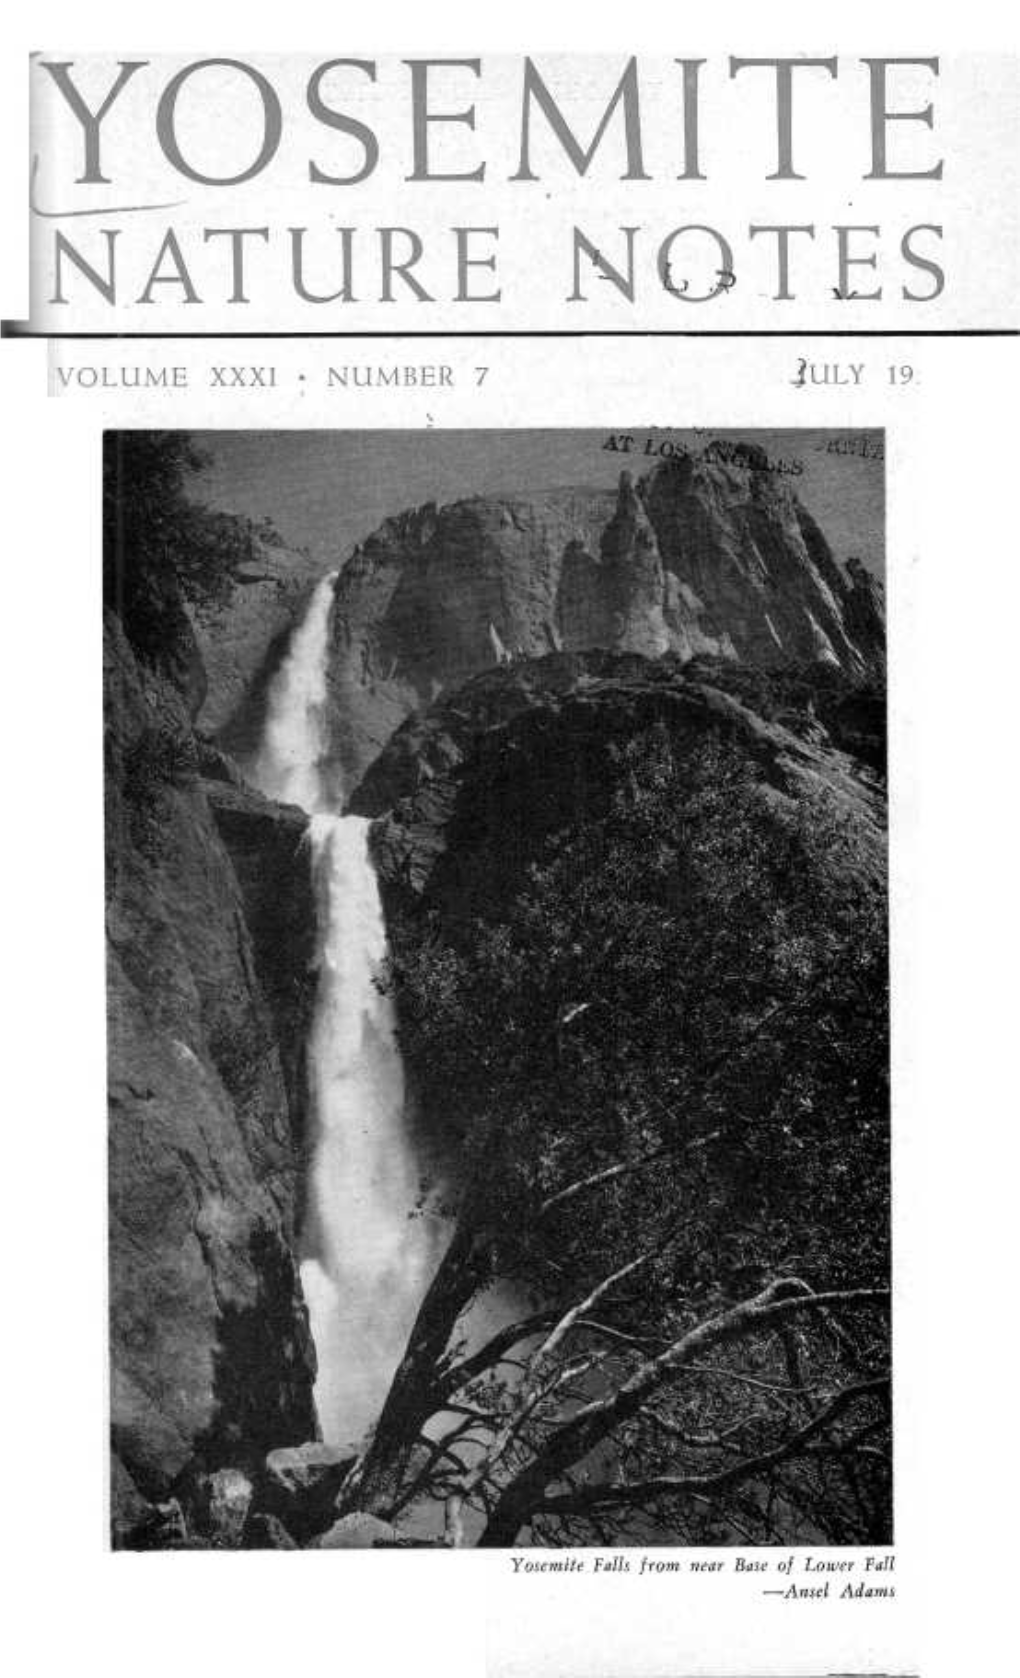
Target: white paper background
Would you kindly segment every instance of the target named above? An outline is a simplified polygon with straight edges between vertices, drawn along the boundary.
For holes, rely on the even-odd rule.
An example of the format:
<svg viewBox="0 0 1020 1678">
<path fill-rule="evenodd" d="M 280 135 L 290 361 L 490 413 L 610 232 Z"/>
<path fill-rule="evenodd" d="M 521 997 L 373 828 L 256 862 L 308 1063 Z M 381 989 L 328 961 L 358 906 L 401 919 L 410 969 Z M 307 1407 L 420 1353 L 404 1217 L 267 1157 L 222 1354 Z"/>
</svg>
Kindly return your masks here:
<svg viewBox="0 0 1020 1678">
<path fill-rule="evenodd" d="M 853 345 L 853 360 L 913 362 L 915 385 L 806 396 L 788 384 L 799 352 L 835 359 L 822 344 L 603 344 L 552 355 L 548 345 L 487 346 L 491 372 L 482 391 L 331 398 L 175 397 L 145 414 L 120 400 L 48 399 L 42 346 L 3 345 L 4 656 L 3 966 L 9 1046 L 5 1060 L 3 1502 L 4 1649 L 16 1673 L 295 1673 L 580 1678 L 919 1670 L 936 1677 L 996 1671 L 1008 1648 L 1015 1493 L 1009 1486 L 1016 1392 L 1006 1366 L 1015 1312 L 1006 1283 L 1015 1274 L 1016 962 L 1018 931 L 1016 763 L 1016 341 Z M 886 425 L 888 448 L 896 976 L 897 1604 L 765 1606 L 723 1580 L 704 1588 L 628 1581 L 514 1579 L 505 1555 L 367 1554 L 111 1556 L 105 1552 L 104 1219 L 99 574 L 99 431 L 104 424 L 372 425 L 428 423 L 442 424 Z M 2 312 L 24 313 L 25 53 L 43 40 L 125 49 L 242 50 L 303 45 L 341 53 L 474 51 L 480 22 L 469 7 L 359 19 L 356 42 L 335 10 L 290 7 L 269 38 L 238 5 L 220 8 L 214 41 L 203 8 L 179 6 L 172 21 L 110 5 L 88 23 L 69 6 L 45 5 L 7 29 L 2 81 Z M 817 7 L 783 7 L 781 19 L 730 7 L 725 22 L 668 11 L 605 20 L 520 5 L 485 22 L 484 47 L 659 51 L 939 51 L 1011 43 L 981 9 L 857 7 L 821 22 Z"/>
</svg>

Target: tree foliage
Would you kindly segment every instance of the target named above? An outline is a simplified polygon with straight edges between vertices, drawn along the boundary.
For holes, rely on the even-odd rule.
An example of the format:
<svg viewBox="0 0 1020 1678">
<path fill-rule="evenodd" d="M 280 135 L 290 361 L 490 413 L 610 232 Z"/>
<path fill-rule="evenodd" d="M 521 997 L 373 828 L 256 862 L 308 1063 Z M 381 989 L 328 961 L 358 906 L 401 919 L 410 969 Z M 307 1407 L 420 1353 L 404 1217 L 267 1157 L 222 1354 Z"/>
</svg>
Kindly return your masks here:
<svg viewBox="0 0 1020 1678">
<path fill-rule="evenodd" d="M 408 1064 L 417 1071 L 425 1107 L 455 1134 L 462 1173 L 452 1238 L 369 1446 L 348 1486 L 348 1504 L 394 1515 L 422 1498 L 445 1501 L 453 1540 L 508 1544 L 527 1529 L 543 1543 L 623 1537 L 701 1541 L 874 1541 L 889 1531 L 884 1303 L 887 1272 L 887 996 L 884 897 L 861 835 L 823 800 L 789 801 L 764 788 L 745 758 L 713 742 L 679 759 L 667 741 L 648 736 L 619 751 L 615 795 L 604 819 L 554 835 L 510 899 L 453 930 L 408 915 L 393 928 L 393 976 Z M 478 1345 L 482 1321 L 497 1325 L 487 1345 Z"/>
<path fill-rule="evenodd" d="M 199 611 L 214 610 L 227 602 L 246 564 L 250 563 L 259 546 L 279 541 L 271 523 L 211 509 L 189 495 L 209 459 L 188 433 L 136 430 L 105 433 L 103 461 L 104 586 L 110 604 L 173 580 L 182 598 Z"/>
</svg>

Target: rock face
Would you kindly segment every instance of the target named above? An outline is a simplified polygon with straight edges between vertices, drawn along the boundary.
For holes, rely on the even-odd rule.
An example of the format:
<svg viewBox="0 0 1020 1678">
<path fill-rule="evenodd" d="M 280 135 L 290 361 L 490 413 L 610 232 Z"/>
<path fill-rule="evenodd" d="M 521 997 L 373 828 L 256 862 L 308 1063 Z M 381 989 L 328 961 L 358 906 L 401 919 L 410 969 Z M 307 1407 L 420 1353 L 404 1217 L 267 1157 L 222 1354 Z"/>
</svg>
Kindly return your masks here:
<svg viewBox="0 0 1020 1678">
<path fill-rule="evenodd" d="M 195 622 L 195 633 L 205 672 L 205 689 L 199 714 L 202 727 L 210 733 L 220 735 L 227 748 L 238 756 L 246 756 L 258 743 L 265 683 L 277 666 L 292 625 L 322 568 L 306 554 L 269 546 L 257 552 L 243 574 L 228 607 L 221 612 L 201 615 Z"/>
<path fill-rule="evenodd" d="M 483 670 L 524 657 L 595 648 L 655 657 L 673 650 L 683 659 L 706 654 L 760 666 L 823 662 L 855 678 L 880 670 L 884 657 L 884 618 L 880 588 L 861 567 L 840 567 L 815 521 L 756 446 L 719 446 L 663 463 L 636 483 L 624 472 L 617 491 L 575 489 L 553 492 L 532 500 L 476 498 L 441 507 L 428 505 L 389 519 L 353 553 L 338 577 L 332 623 L 332 753 L 350 787 L 409 713 Z M 251 737 L 251 703 L 222 729 L 220 738 L 235 746 Z"/>
<path fill-rule="evenodd" d="M 191 716 L 201 699 L 200 666 L 183 613 L 175 613 L 158 662 L 137 655 L 119 615 L 107 613 L 105 650 L 110 1151 L 110 1317 L 115 1539 L 125 1543 L 144 1503 L 159 1504 L 204 1473 L 250 1468 L 269 1448 L 314 1437 L 313 1357 L 293 1254 L 301 1140 L 301 1075 L 288 1037 L 310 1003 L 310 983 L 304 968 L 313 935 L 311 892 L 299 858 L 304 819 L 220 781 L 203 781 Z"/>
<path fill-rule="evenodd" d="M 844 611 L 848 632 L 860 647 L 873 649 L 873 663 L 885 653 L 885 603 L 883 585 L 869 572 L 858 559 L 851 557 L 847 562 L 847 571 L 850 579 L 851 591 Z"/>
<path fill-rule="evenodd" d="M 253 1484 L 238 1468 L 220 1468 L 204 1478 L 200 1485 L 200 1496 L 196 1503 L 203 1533 L 216 1548 L 240 1548 L 253 1498 Z"/>
<path fill-rule="evenodd" d="M 399 1530 L 391 1524 L 367 1513 L 347 1515 L 341 1518 L 309 1547 L 323 1550 L 372 1548 L 382 1546 L 395 1546 L 400 1540 Z"/>
<path fill-rule="evenodd" d="M 262 993 L 272 1016 L 273 1032 L 286 1087 L 291 1136 L 300 1144 L 304 1136 L 307 1101 L 305 1052 L 313 998 L 311 975 L 315 951 L 315 908 L 311 882 L 307 816 L 296 807 L 278 805 L 238 785 L 203 780 L 202 786 L 219 834 L 233 865 L 244 908 L 244 917 Z"/>
<path fill-rule="evenodd" d="M 375 818 L 373 852 L 389 904 L 425 899 L 445 916 L 468 915 L 498 901 L 551 834 L 603 814 L 620 772 L 624 746 L 642 736 L 654 736 L 680 758 L 709 735 L 726 741 L 749 760 L 769 797 L 792 800 L 823 792 L 857 828 L 862 865 L 880 876 L 884 867 L 884 796 L 869 763 L 835 743 L 807 700 L 782 723 L 765 718 L 720 684 L 687 676 L 679 660 L 593 653 L 555 654 L 477 677 L 403 725 L 367 773 L 350 801 L 353 812 Z"/>
<path fill-rule="evenodd" d="M 338 578 L 332 628 L 331 683 L 333 748 L 350 785 L 409 712 L 502 658 L 548 652 L 555 646 L 558 595 L 564 553 L 598 551 L 601 533 L 613 513 L 613 495 L 566 490 L 531 502 L 477 498 L 438 508 L 431 504 L 387 520 L 350 558 Z"/>
<path fill-rule="evenodd" d="M 262 1498 L 263 1506 L 277 1518 L 298 1538 L 309 1539 L 334 1524 L 337 1495 L 356 1458 L 354 1447 L 344 1449 L 316 1442 L 270 1452 L 266 1459 Z"/>
<path fill-rule="evenodd" d="M 353 552 L 338 576 L 331 630 L 332 755 L 345 785 L 351 788 L 405 718 L 444 691 L 501 662 L 593 648 L 658 656 L 673 650 L 684 660 L 702 654 L 762 666 L 823 662 L 853 677 L 879 672 L 884 662 L 884 612 L 879 584 L 854 561 L 839 565 L 816 522 L 756 445 L 715 445 L 702 454 L 665 461 L 636 483 L 624 472 L 617 491 L 579 488 L 545 493 L 533 499 L 478 497 L 439 507 L 429 504 L 388 519 Z M 303 571 L 290 594 L 283 585 L 251 591 L 218 627 L 202 721 L 229 750 L 242 758 L 253 752 L 261 730 L 265 695 L 308 587 Z"/>
<path fill-rule="evenodd" d="M 272 1515 L 257 1513 L 249 1519 L 244 1535 L 243 1548 L 265 1550 L 295 1550 L 300 1547 L 280 1521 Z"/>
</svg>

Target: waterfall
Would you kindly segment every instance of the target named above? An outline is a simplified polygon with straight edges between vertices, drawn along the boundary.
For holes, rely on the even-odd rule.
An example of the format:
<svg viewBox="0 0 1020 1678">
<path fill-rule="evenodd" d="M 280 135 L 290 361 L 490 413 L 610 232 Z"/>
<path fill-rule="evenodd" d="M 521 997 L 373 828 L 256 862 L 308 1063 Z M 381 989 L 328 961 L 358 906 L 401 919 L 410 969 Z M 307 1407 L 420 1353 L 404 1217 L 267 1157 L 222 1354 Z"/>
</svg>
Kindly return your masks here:
<svg viewBox="0 0 1020 1678">
<path fill-rule="evenodd" d="M 321 1368 L 315 1395 L 325 1435 L 358 1436 L 374 1419 L 404 1348 L 433 1262 L 429 1227 L 423 1218 L 409 1218 L 418 1190 L 418 1168 L 406 1129 L 403 1069 L 395 1038 L 392 1000 L 380 992 L 376 980 L 387 947 L 376 879 L 368 854 L 368 821 L 321 815 L 312 818 L 312 840 L 319 922 L 319 989 L 309 1055 L 316 1126 L 315 1150 L 301 1242 L 306 1256 L 301 1271 Z"/>
<path fill-rule="evenodd" d="M 249 770 L 250 778 L 262 793 L 277 801 L 296 804 L 310 813 L 319 812 L 326 800 L 320 765 L 325 751 L 324 721 L 329 623 L 337 572 L 330 572 L 315 587 L 305 616 L 293 633 L 287 653 L 269 688 L 263 736 L 255 762 Z"/>
<path fill-rule="evenodd" d="M 299 804 L 308 811 L 317 923 L 317 996 L 307 1055 L 311 1106 L 311 1146 L 300 1240 L 301 1275 L 318 1362 L 315 1399 L 323 1436 L 328 1442 L 356 1441 L 378 1414 L 438 1254 L 430 1220 L 414 1215 L 420 1173 L 407 1121 L 403 1069 L 396 1041 L 393 1003 L 377 984 L 386 949 L 384 917 L 368 847 L 368 821 L 340 815 L 323 766 L 328 746 L 325 724 L 329 623 L 336 573 L 320 581 L 269 691 L 263 740 L 249 774 L 267 796 Z"/>
</svg>

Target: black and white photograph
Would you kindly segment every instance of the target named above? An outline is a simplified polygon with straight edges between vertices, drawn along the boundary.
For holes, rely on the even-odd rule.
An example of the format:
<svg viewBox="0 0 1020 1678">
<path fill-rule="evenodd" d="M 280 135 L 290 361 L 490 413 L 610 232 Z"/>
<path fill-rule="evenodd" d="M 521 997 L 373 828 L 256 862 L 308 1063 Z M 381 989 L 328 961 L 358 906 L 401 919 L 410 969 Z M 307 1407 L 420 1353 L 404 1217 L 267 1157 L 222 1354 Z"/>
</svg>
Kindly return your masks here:
<svg viewBox="0 0 1020 1678">
<path fill-rule="evenodd" d="M 617 430 L 106 430 L 102 447 L 109 1152 L 110 1539 L 116 1550 L 211 1550 L 885 1546 L 892 1543 L 884 433 L 880 429 L 646 430 L 632 423 Z"/>
</svg>

